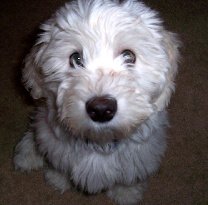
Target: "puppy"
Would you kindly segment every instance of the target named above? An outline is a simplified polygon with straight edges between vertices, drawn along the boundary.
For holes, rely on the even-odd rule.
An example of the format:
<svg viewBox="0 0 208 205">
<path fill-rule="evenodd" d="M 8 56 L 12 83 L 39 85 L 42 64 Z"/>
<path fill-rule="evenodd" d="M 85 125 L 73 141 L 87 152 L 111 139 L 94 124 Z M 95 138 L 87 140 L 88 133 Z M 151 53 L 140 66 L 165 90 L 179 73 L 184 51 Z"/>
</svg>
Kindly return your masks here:
<svg viewBox="0 0 208 205">
<path fill-rule="evenodd" d="M 148 8 L 141 2 L 133 0 L 122 1 L 116 0 L 79 0 L 68 3 L 57 11 L 52 17 L 40 27 L 43 31 L 25 61 L 25 66 L 23 70 L 23 80 L 26 87 L 34 99 L 44 98 L 44 103 L 36 110 L 30 128 L 23 138 L 16 146 L 14 160 L 15 168 L 25 171 L 44 167 L 46 181 L 57 189 L 63 192 L 74 186 L 89 193 L 98 193 L 105 190 L 107 195 L 120 205 L 134 204 L 141 200 L 149 176 L 156 172 L 166 148 L 166 142 L 165 129 L 168 124 L 166 109 L 174 88 L 174 80 L 177 70 L 178 49 L 179 43 L 174 34 L 165 30 L 156 12 Z"/>
</svg>

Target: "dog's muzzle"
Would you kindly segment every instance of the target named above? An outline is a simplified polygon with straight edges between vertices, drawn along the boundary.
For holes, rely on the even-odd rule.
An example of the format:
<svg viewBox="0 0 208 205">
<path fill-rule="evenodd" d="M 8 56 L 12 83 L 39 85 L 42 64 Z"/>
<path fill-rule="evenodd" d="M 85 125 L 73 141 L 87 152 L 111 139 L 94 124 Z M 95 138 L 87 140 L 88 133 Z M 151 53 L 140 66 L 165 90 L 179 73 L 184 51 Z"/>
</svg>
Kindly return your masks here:
<svg viewBox="0 0 208 205">
<path fill-rule="evenodd" d="M 108 96 L 101 96 L 99 97 L 94 97 L 88 100 L 86 104 L 86 109 L 87 113 L 89 116 L 93 121 L 103 123 L 112 120 L 116 113 L 117 109 L 117 102 L 115 98 Z"/>
</svg>

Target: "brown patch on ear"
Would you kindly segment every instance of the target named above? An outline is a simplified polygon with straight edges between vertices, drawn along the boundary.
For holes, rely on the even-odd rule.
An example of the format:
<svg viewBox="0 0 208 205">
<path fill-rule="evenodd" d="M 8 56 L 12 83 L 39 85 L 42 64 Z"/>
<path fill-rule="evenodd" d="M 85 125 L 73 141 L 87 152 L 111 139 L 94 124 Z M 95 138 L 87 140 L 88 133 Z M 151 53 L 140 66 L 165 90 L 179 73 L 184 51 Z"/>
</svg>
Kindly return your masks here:
<svg viewBox="0 0 208 205">
<path fill-rule="evenodd" d="M 164 45 L 166 49 L 168 56 L 171 67 L 169 71 L 170 71 L 169 75 L 170 79 L 174 81 L 175 77 L 177 73 L 177 70 L 179 58 L 179 47 L 181 46 L 181 42 L 178 39 L 177 35 L 173 33 L 169 32 L 165 32 L 164 35 Z"/>
<path fill-rule="evenodd" d="M 167 77 L 167 81 L 165 87 L 159 97 L 156 101 L 155 104 L 157 107 L 159 111 L 163 110 L 169 103 L 171 95 L 174 90 L 175 85 L 174 84 L 175 77 L 177 73 L 178 62 L 179 56 L 179 52 L 178 48 L 180 47 L 180 43 L 178 39 L 177 38 L 176 34 L 170 32 L 164 31 L 163 36 L 163 43 L 166 53 L 167 53 L 170 66 L 168 72 Z"/>
</svg>

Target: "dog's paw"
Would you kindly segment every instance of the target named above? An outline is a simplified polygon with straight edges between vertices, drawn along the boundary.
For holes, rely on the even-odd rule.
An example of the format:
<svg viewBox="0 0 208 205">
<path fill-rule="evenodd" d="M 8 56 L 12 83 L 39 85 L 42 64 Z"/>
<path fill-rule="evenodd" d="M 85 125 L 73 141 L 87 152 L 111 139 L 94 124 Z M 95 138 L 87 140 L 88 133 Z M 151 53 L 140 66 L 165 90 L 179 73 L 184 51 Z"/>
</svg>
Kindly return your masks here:
<svg viewBox="0 0 208 205">
<path fill-rule="evenodd" d="M 70 189 L 70 184 L 68 176 L 57 171 L 55 170 L 49 169 L 45 171 L 45 179 L 48 184 L 53 187 L 54 187 L 55 190 L 59 190 L 62 193 L 66 192 L 65 191 Z"/>
<path fill-rule="evenodd" d="M 109 197 L 114 200 L 114 201 L 120 205 L 135 205 L 140 201 L 142 200 L 143 194 L 144 191 L 146 187 L 146 183 L 138 183 L 138 184 L 130 186 L 122 185 L 116 185 L 107 192 L 108 197 Z"/>
<path fill-rule="evenodd" d="M 36 150 L 34 141 L 32 132 L 31 134 L 29 131 L 17 145 L 15 149 L 15 153 L 13 161 L 16 170 L 25 171 L 29 171 L 38 169 L 43 167 L 43 163 L 44 164 L 42 156 L 38 154 Z"/>
</svg>

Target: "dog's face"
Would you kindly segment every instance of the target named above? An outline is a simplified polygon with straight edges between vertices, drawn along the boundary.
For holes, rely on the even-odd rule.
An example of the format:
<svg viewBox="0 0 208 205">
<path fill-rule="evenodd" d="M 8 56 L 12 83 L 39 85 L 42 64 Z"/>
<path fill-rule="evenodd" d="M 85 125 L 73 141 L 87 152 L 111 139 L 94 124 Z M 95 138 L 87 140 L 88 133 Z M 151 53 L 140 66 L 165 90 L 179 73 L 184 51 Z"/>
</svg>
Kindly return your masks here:
<svg viewBox="0 0 208 205">
<path fill-rule="evenodd" d="M 27 87 L 31 88 L 31 93 L 34 98 L 45 97 L 50 105 L 53 104 L 53 108 L 55 108 L 60 121 L 75 135 L 95 140 L 107 140 L 127 137 L 135 131 L 139 125 L 153 113 L 164 109 L 168 102 L 173 88 L 173 82 L 176 70 L 177 44 L 172 34 L 166 32 L 160 24 L 160 20 L 156 16 L 155 12 L 151 11 L 142 4 L 131 0 L 126 2 L 94 0 L 96 1 L 80 1 L 77 3 L 73 2 L 68 4 L 58 12 L 48 21 L 41 27 L 44 31 L 36 45 L 26 60 L 26 64 L 23 75 Z"/>
</svg>

